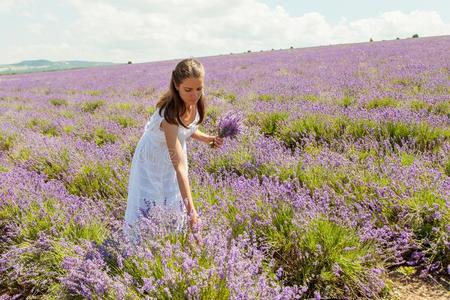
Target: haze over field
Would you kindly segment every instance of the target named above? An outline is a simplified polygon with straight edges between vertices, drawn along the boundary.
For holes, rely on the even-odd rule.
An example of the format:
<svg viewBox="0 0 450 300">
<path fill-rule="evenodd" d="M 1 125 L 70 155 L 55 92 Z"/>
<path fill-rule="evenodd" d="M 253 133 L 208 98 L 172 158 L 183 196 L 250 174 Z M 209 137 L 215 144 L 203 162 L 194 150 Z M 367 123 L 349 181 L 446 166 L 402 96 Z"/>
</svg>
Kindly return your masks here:
<svg viewBox="0 0 450 300">
<path fill-rule="evenodd" d="M 112 63 L 104 62 L 98 62 L 76 61 L 63 61 L 55 62 L 47 60 L 27 60 L 15 64 L 7 65 L 0 65 L 0 74 L 15 74 L 35 72 L 49 71 L 64 70 L 69 69 L 84 68 L 98 66 L 108 65 L 112 65 Z"/>
</svg>

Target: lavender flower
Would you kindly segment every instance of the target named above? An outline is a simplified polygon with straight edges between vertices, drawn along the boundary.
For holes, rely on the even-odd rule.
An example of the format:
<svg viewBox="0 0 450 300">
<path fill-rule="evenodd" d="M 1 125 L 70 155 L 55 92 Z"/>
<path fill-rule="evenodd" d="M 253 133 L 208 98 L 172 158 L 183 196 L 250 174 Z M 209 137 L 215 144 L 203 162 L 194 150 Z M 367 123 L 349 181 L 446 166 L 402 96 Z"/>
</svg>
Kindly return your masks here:
<svg viewBox="0 0 450 300">
<path fill-rule="evenodd" d="M 239 112 L 231 111 L 227 113 L 222 117 L 221 117 L 218 123 L 218 136 L 222 138 L 230 138 L 232 139 L 242 132 L 242 116 Z M 215 145 L 214 141 L 210 143 L 211 147 L 214 147 Z"/>
<path fill-rule="evenodd" d="M 221 137 L 235 138 L 242 130 L 242 117 L 240 113 L 231 111 L 231 112 L 226 113 L 219 121 L 218 126 L 218 135 Z"/>
</svg>

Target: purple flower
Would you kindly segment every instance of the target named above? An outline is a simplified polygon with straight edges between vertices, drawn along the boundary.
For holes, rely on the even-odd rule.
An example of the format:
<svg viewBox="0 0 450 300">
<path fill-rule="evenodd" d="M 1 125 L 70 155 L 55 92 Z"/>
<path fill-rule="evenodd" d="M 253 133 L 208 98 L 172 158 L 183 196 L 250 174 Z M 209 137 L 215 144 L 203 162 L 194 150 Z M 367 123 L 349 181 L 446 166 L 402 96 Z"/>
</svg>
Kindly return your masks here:
<svg viewBox="0 0 450 300">
<path fill-rule="evenodd" d="M 218 125 L 218 134 L 220 137 L 224 137 L 235 138 L 242 130 L 242 117 L 240 113 L 231 111 L 227 113 L 219 120 Z"/>
<path fill-rule="evenodd" d="M 332 266 L 333 273 L 337 276 L 340 277 L 340 276 L 342 272 L 342 270 L 339 264 L 338 263 L 334 263 Z"/>
<path fill-rule="evenodd" d="M 276 272 L 276 276 L 279 280 L 282 276 L 283 274 L 283 269 L 281 266 Z"/>
</svg>

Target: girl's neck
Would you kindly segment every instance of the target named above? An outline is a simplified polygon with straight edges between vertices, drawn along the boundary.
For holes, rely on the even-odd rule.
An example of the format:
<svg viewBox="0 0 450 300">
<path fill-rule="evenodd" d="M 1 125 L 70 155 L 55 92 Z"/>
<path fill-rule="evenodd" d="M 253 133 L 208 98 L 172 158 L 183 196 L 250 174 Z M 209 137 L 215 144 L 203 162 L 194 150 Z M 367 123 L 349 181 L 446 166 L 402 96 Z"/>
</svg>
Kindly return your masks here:
<svg viewBox="0 0 450 300">
<path fill-rule="evenodd" d="M 194 111 L 196 107 L 196 105 L 189 105 L 191 106 L 186 106 L 186 110 L 188 113 L 192 113 Z"/>
</svg>

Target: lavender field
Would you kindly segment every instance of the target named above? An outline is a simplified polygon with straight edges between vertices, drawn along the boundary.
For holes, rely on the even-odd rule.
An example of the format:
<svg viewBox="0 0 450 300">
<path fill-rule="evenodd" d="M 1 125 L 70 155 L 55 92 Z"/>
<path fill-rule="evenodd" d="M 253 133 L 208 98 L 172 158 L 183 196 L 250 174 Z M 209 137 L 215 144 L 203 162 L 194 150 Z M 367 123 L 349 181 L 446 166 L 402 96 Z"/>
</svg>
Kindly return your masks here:
<svg viewBox="0 0 450 300">
<path fill-rule="evenodd" d="M 163 225 L 165 220 L 157 216 L 144 220 L 146 243 L 134 249 L 123 238 L 122 225 L 126 204 L 129 169 L 133 152 L 158 98 L 168 88 L 170 73 L 178 61 L 124 65 L 55 72 L 0 76 L 0 295 L 0 299 L 266 299 L 389 298 L 394 289 L 389 276 L 392 272 L 449 282 L 450 264 L 450 36 L 236 54 L 199 58 L 206 70 L 205 87 L 209 105 L 206 122 L 200 126 L 202 131 L 214 134 L 220 117 L 231 111 L 243 115 L 244 131 L 235 139 L 226 139 L 222 148 L 214 149 L 192 140 L 188 142 L 189 172 L 194 199 L 202 221 L 203 247 L 197 247 L 191 234 L 168 232 Z"/>
</svg>

